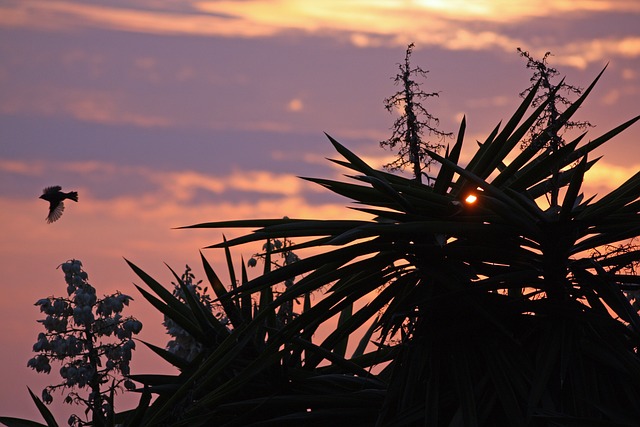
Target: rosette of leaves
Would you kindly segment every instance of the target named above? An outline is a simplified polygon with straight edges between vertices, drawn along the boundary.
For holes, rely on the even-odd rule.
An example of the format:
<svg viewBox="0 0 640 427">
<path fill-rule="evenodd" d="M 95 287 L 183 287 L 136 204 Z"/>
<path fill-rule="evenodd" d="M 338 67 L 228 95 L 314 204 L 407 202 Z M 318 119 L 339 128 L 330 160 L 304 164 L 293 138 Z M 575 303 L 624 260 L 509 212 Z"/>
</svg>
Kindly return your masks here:
<svg viewBox="0 0 640 427">
<path fill-rule="evenodd" d="M 173 273 L 182 292 L 178 295 L 170 291 L 134 264 L 128 263 L 152 292 L 139 288 L 144 297 L 174 325 L 187 332 L 200 351 L 196 357 L 185 358 L 173 352 L 145 342 L 154 352 L 179 369 L 179 375 L 130 375 L 131 379 L 143 384 L 145 391 L 158 397 L 149 407 L 139 411 L 135 425 L 249 425 L 257 420 L 276 418 L 288 412 L 282 410 L 278 401 L 289 407 L 292 413 L 304 412 L 305 399 L 300 399 L 301 395 L 307 396 L 307 400 L 324 399 L 327 406 L 342 405 L 340 390 L 344 396 L 365 387 L 374 391 L 358 397 L 362 405 L 369 405 L 371 395 L 378 394 L 384 383 L 374 379 L 363 366 L 345 359 L 346 342 L 336 343 L 337 352 L 328 356 L 332 363 L 317 371 L 305 367 L 305 352 L 327 352 L 311 342 L 312 328 L 307 327 L 305 334 L 295 334 L 290 340 L 282 337 L 285 325 L 304 324 L 312 304 L 309 294 L 300 294 L 303 311 L 282 321 L 282 307 L 290 308 L 292 304 L 283 304 L 281 296 L 269 286 L 254 294 L 248 293 L 239 294 L 235 272 L 229 248 L 225 250 L 231 285 L 225 286 L 204 256 L 202 260 L 210 288 L 215 292 L 217 308 L 213 312 L 211 302 L 198 297 L 188 280 Z M 263 275 L 269 275 L 274 264 L 271 260 L 274 244 L 265 244 L 266 252 L 258 256 L 264 260 Z M 244 262 L 241 271 L 241 283 L 249 283 Z M 362 338 L 364 342 L 357 351 L 362 353 L 372 330 Z M 350 308 L 346 308 L 340 324 L 346 322 Z M 298 402 L 293 404 L 287 399 L 297 396 Z M 291 286 L 295 274 L 285 280 Z M 280 248 L 286 251 L 290 247 L 286 245 Z"/>
<path fill-rule="evenodd" d="M 414 426 L 635 425 L 640 417 L 640 360 L 636 352 L 640 343 L 640 318 L 623 293 L 640 287 L 640 276 L 621 273 L 623 267 L 639 262 L 640 251 L 632 250 L 611 256 L 598 256 L 594 249 L 625 243 L 640 233 L 640 172 L 609 193 L 599 197 L 582 194 L 583 178 L 598 159 L 591 153 L 638 120 L 640 115 L 587 142 L 584 133 L 555 151 L 545 150 L 546 140 L 571 119 L 603 73 L 557 119 L 553 129 L 539 133 L 523 151 L 518 147 L 547 104 L 543 103 L 529 113 L 536 86 L 504 125 L 495 128 L 466 163 L 460 160 L 466 124 L 463 118 L 455 144 L 443 155 L 428 153 L 441 165 L 433 187 L 374 169 L 330 136 L 329 140 L 343 158 L 334 162 L 346 168 L 350 182 L 312 178 L 305 178 L 356 202 L 355 209 L 371 215 L 371 220 L 265 219 L 201 223 L 190 228 L 246 227 L 254 230 L 245 236 L 211 246 L 223 248 L 266 239 L 293 238 L 303 243 L 289 249 L 316 248 L 320 253 L 248 281 L 226 297 L 240 299 L 264 292 L 289 277 L 302 274 L 306 276 L 265 307 L 264 311 L 323 287 L 328 290 L 320 302 L 277 332 L 258 358 L 219 387 L 212 386 L 198 407 L 214 410 L 229 405 L 263 414 L 241 425 L 323 425 L 348 423 L 355 425 Z M 307 353 L 300 371 L 314 377 L 328 360 L 332 367 L 353 365 L 370 368 L 376 353 L 391 363 L 375 375 L 349 371 L 357 387 L 349 389 L 342 383 L 332 383 L 333 393 L 293 395 L 281 382 L 271 385 L 272 396 L 258 399 L 233 393 L 263 372 L 268 363 L 282 356 L 281 349 L 307 350 L 304 339 L 332 317 L 365 300 L 326 339 Z M 338 344 L 346 341 L 357 328 L 373 320 L 381 335 L 377 352 L 335 360 Z M 561 189 L 558 205 L 547 206 L 544 196 L 554 184 Z M 357 398 L 370 392 L 369 406 Z M 231 417 L 221 425 L 235 425 Z M 259 327 L 251 321 L 246 330 Z"/>
</svg>

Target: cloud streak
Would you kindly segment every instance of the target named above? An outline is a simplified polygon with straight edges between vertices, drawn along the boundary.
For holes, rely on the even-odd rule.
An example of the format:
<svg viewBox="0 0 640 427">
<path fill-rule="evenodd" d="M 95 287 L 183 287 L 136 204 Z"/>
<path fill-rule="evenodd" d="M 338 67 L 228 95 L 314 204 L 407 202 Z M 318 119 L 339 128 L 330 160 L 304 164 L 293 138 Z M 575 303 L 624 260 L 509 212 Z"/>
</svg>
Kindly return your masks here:
<svg viewBox="0 0 640 427">
<path fill-rule="evenodd" d="M 45 176 L 49 175 L 60 176 L 66 174 L 74 175 L 77 181 L 90 183 L 95 179 L 97 186 L 116 183 L 144 181 L 152 185 L 145 187 L 152 189 L 144 195 L 133 194 L 132 197 L 147 197 L 167 199 L 183 202 L 193 201 L 198 191 L 204 191 L 214 195 L 234 192 L 252 194 L 256 200 L 263 196 L 296 197 L 302 198 L 325 190 L 318 186 L 290 174 L 278 173 L 262 170 L 237 170 L 225 175 L 213 175 L 188 170 L 176 171 L 163 171 L 141 166 L 127 166 L 98 161 L 68 162 L 22 161 L 0 159 L 0 174 L 15 174 L 23 176 Z M 94 197 L 99 197 L 99 190 L 90 190 Z"/>
<path fill-rule="evenodd" d="M 120 91 L 116 92 L 104 90 L 81 90 L 73 88 L 63 88 L 34 86 L 32 87 L 24 87 L 16 91 L 8 91 L 0 102 L 0 113 L 12 115 L 69 116 L 81 121 L 105 124 L 125 124 L 143 127 L 166 127 L 172 124 L 171 120 L 159 115 L 145 114 L 136 109 L 128 95 Z"/>
<path fill-rule="evenodd" d="M 294 0 L 196 1 L 187 2 L 181 11 L 166 8 L 164 2 L 151 2 L 147 9 L 111 5 L 107 2 L 88 4 L 78 1 L 36 0 L 28 2 L 14 1 L 0 8 L 0 25 L 6 27 L 27 27 L 49 30 L 64 30 L 70 28 L 95 27 L 118 31 L 136 32 L 160 35 L 249 38 L 309 34 L 339 38 L 360 47 L 379 46 L 404 46 L 412 40 L 420 47 L 435 46 L 452 50 L 489 50 L 496 49 L 512 52 L 515 47 L 543 41 L 524 40 L 507 34 L 514 25 L 526 27 L 530 21 L 542 18 L 555 19 L 566 23 L 600 13 L 640 13 L 640 4 L 632 0 L 604 1 L 541 0 L 534 2 L 518 2 L 499 0 L 470 2 L 459 0 L 446 1 L 420 0 L 401 2 L 388 0 L 366 1 L 362 0 L 342 1 L 305 2 Z M 615 57 L 634 58 L 640 56 L 640 37 L 632 34 L 604 37 L 593 37 L 571 45 L 541 46 L 529 46 L 542 52 L 550 50 L 556 53 L 561 64 L 584 69 L 589 63 Z"/>
<path fill-rule="evenodd" d="M 207 205 L 215 206 L 217 219 L 244 217 L 259 217 L 258 213 L 270 216 L 269 212 L 305 212 L 311 217 L 322 217 L 322 209 L 329 209 L 334 213 L 338 206 L 348 205 L 348 199 L 341 205 L 329 204 L 317 211 L 318 204 L 313 201 L 313 195 L 327 190 L 289 174 L 280 174 L 267 171 L 236 171 L 224 176 L 219 176 L 191 171 L 158 171 L 139 166 L 122 166 L 98 161 L 82 162 L 68 162 L 20 161 L 0 159 L 0 176 L 14 174 L 24 176 L 35 176 L 60 175 L 65 172 L 76 176 L 84 176 L 85 188 L 77 188 L 83 195 L 83 202 L 88 198 L 94 200 L 89 204 L 99 211 L 111 210 L 119 216 L 128 216 L 138 211 L 140 219 L 151 214 L 176 220 L 180 218 L 177 212 L 186 212 L 190 206 L 199 206 L 198 211 Z M 616 188 L 640 170 L 640 165 L 621 166 L 600 161 L 585 175 L 585 190 L 587 194 L 604 194 Z M 145 181 L 149 184 L 143 193 L 122 194 L 114 198 L 101 196 L 100 185 L 110 185 L 122 181 Z M 201 190 L 215 196 L 233 192 L 251 195 L 238 202 L 228 201 L 220 202 L 220 198 L 212 198 L 208 201 L 196 197 Z M 380 163 L 380 158 L 371 158 L 372 163 Z M 111 209 L 106 209 L 106 204 L 110 205 Z"/>
</svg>

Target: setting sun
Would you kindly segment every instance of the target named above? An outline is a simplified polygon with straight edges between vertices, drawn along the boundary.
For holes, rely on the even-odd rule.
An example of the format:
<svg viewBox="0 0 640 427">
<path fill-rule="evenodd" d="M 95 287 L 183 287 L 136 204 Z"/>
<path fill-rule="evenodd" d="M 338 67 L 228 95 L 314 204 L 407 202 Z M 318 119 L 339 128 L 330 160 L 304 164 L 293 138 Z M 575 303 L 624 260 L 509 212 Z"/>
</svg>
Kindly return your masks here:
<svg viewBox="0 0 640 427">
<path fill-rule="evenodd" d="M 465 202 L 468 204 L 472 204 L 476 202 L 477 200 L 477 196 L 473 194 L 469 194 L 465 199 Z"/>
</svg>

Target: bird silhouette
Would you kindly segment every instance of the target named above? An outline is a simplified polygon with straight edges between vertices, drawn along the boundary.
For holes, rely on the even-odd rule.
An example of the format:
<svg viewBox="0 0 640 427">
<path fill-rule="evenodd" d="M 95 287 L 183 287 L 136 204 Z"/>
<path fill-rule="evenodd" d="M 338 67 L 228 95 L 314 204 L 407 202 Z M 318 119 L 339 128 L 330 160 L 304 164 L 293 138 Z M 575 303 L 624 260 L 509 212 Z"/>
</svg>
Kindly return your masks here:
<svg viewBox="0 0 640 427">
<path fill-rule="evenodd" d="M 46 219 L 47 223 L 52 223 L 60 218 L 64 209 L 64 205 L 63 200 L 68 199 L 78 202 L 78 194 L 75 190 L 67 193 L 62 192 L 60 186 L 52 186 L 44 189 L 42 194 L 39 198 L 43 199 L 49 202 L 49 213 Z"/>
</svg>

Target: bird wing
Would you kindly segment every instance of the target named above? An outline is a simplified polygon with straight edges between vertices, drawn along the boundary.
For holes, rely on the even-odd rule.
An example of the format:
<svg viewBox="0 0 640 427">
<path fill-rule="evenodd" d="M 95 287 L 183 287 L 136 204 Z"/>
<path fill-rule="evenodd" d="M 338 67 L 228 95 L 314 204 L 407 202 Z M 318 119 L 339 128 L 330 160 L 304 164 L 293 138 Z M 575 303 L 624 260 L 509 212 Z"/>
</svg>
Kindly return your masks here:
<svg viewBox="0 0 640 427">
<path fill-rule="evenodd" d="M 64 210 L 64 204 L 61 200 L 60 202 L 50 202 L 49 214 L 48 215 L 46 219 L 48 223 L 52 223 L 58 220 L 61 216 Z"/>
<path fill-rule="evenodd" d="M 43 194 L 47 194 L 56 193 L 62 190 L 61 186 L 49 186 L 51 187 L 47 187 L 43 190 Z"/>
</svg>

